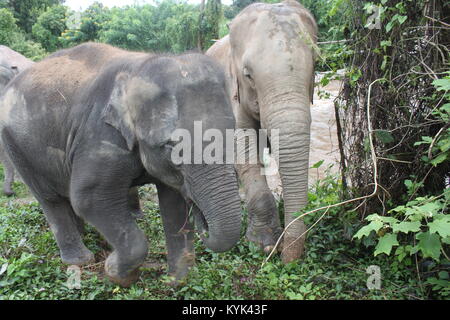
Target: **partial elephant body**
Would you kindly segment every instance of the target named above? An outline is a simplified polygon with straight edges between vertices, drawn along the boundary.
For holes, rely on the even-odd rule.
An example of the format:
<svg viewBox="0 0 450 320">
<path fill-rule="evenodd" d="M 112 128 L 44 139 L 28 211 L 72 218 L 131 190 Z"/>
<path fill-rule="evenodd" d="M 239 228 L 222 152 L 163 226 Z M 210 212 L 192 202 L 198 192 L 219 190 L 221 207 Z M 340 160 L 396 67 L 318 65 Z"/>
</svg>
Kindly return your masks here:
<svg viewBox="0 0 450 320">
<path fill-rule="evenodd" d="M 0 94 L 8 84 L 18 73 L 23 71 L 32 66 L 33 62 L 17 52 L 5 46 L 0 45 Z M 13 195 L 12 185 L 14 181 L 15 170 L 13 165 L 1 145 L 0 146 L 0 161 L 4 167 L 4 173 L 5 179 L 3 187 L 3 193 L 8 196 Z"/>
<path fill-rule="evenodd" d="M 225 87 L 225 77 L 218 66 L 209 58 L 198 54 L 175 56 L 159 56 L 125 51 L 101 44 L 89 43 L 55 53 L 17 76 L 8 87 L 0 101 L 0 126 L 1 138 L 8 154 L 31 191 L 41 204 L 57 241 L 64 262 L 70 264 L 86 264 L 93 259 L 92 253 L 84 246 L 79 229 L 81 219 L 93 225 L 105 238 L 114 250 L 105 262 L 107 276 L 121 285 L 128 285 L 136 279 L 138 268 L 147 255 L 147 241 L 134 219 L 140 213 L 136 187 L 148 183 L 157 184 L 160 204 L 167 240 L 169 272 L 182 277 L 192 263 L 184 262 L 187 256 L 193 257 L 192 228 L 188 220 L 189 204 L 194 207 L 209 235 L 203 239 L 206 246 L 216 251 L 228 250 L 238 241 L 240 233 L 240 209 L 237 179 L 232 165 L 183 164 L 174 165 L 171 152 L 174 144 L 170 135 L 177 129 L 185 129 L 192 133 L 194 120 L 201 120 L 204 128 L 215 128 L 223 131 L 234 128 L 234 119 Z"/>
<path fill-rule="evenodd" d="M 313 16 L 296 1 L 288 0 L 281 3 L 273 4 L 255 3 L 245 8 L 231 23 L 229 35 L 220 40 L 208 50 L 207 54 L 218 60 L 229 77 L 229 86 L 237 128 L 248 129 L 267 129 L 272 150 L 277 160 L 283 187 L 285 222 L 286 226 L 294 220 L 295 216 L 307 203 L 309 146 L 310 142 L 310 102 L 313 96 L 314 78 L 315 45 L 317 40 L 317 27 Z M 260 174 L 262 165 L 238 165 L 237 170 L 245 189 L 250 222 L 246 237 L 260 244 L 266 251 L 270 251 L 280 233 L 278 212 L 275 203 L 264 176 Z M 306 229 L 302 219 L 290 224 L 284 237 L 282 257 L 284 262 L 289 262 L 299 258 L 304 250 L 304 234 Z M 279 144 L 270 136 L 273 129 L 279 130 Z"/>
</svg>

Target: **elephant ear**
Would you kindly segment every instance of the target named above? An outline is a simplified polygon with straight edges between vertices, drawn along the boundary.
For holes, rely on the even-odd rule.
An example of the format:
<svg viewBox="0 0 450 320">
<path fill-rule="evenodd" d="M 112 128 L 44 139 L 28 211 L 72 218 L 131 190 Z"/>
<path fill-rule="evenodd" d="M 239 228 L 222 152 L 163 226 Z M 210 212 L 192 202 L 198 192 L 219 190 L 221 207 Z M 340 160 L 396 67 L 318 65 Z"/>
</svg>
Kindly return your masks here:
<svg viewBox="0 0 450 320">
<path fill-rule="evenodd" d="M 115 85 L 110 98 L 109 102 L 103 112 L 102 118 L 107 123 L 112 126 L 120 132 L 126 141 L 129 150 L 133 149 L 137 141 L 144 140 L 151 147 L 161 146 L 170 140 L 172 132 L 176 129 L 176 122 L 178 118 L 178 109 L 175 97 L 155 83 L 141 78 L 137 76 L 130 76 L 126 74 L 119 74 L 116 78 Z"/>
<path fill-rule="evenodd" d="M 315 103 L 314 102 L 314 94 L 315 78 L 315 72 L 313 68 L 312 79 L 311 77 L 310 88 L 310 96 L 311 104 Z"/>
<path fill-rule="evenodd" d="M 120 132 L 125 140 L 128 148 L 131 151 L 136 143 L 136 138 L 134 125 L 131 116 L 128 105 L 125 98 L 126 92 L 126 87 L 129 80 L 129 75 L 125 73 L 119 73 L 115 79 L 115 83 L 108 102 L 102 113 L 102 117 L 103 121 L 110 125 Z"/>
<path fill-rule="evenodd" d="M 232 105 L 234 113 L 236 113 L 238 106 L 239 108 L 240 100 L 240 93 L 239 82 L 235 71 L 235 67 L 231 53 L 231 49 L 230 51 L 228 61 L 229 61 L 228 66 L 228 72 L 230 80 L 230 86 L 232 101 Z"/>
</svg>

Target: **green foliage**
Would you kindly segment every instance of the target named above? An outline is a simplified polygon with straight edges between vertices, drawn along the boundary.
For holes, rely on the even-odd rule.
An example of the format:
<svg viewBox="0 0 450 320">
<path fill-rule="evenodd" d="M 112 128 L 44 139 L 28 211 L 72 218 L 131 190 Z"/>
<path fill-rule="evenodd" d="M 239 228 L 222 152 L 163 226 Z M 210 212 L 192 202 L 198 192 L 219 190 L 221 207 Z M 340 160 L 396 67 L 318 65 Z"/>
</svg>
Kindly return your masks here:
<svg viewBox="0 0 450 320">
<path fill-rule="evenodd" d="M 155 30 L 156 19 L 154 19 L 154 12 L 153 7 L 149 5 L 146 5 L 141 7 L 127 7 L 123 9 L 113 8 L 111 11 L 112 15 L 110 20 L 105 23 L 105 27 L 100 34 L 100 40 L 104 42 L 124 48 L 134 50 L 150 50 L 157 46 L 159 42 Z"/>
<path fill-rule="evenodd" d="M 417 197 L 416 199 L 409 201 L 404 205 L 398 206 L 388 211 L 388 216 L 381 216 L 377 214 L 370 215 L 365 219 L 371 222 L 360 229 L 353 237 L 357 239 L 375 239 L 376 244 L 374 254 L 375 257 L 380 254 L 393 255 L 397 258 L 400 263 L 411 264 L 410 260 L 404 258 L 416 254 L 422 259 L 430 258 L 436 262 L 438 271 L 444 265 L 449 263 L 448 257 L 445 252 L 450 244 L 450 215 L 448 211 L 448 205 L 450 201 L 450 190 L 446 189 L 441 195 L 433 197 L 429 196 L 425 197 Z M 430 278 L 427 282 L 438 295 L 442 297 L 448 297 L 450 293 L 450 283 L 447 278 L 445 279 Z M 417 190 L 412 184 L 409 179 L 405 183 L 408 187 L 410 194 L 415 194 Z"/>
<path fill-rule="evenodd" d="M 94 252 L 98 263 L 82 268 L 81 289 L 69 289 L 66 285 L 68 277 L 66 266 L 61 263 L 56 243 L 37 202 L 25 199 L 0 197 L 0 299 L 121 299 L 336 299 L 396 299 L 427 298 L 420 291 L 415 278 L 415 268 L 392 269 L 389 260 L 382 256 L 372 257 L 363 246 L 351 241 L 353 215 L 338 208 L 331 210 L 318 221 L 322 213 L 308 216 L 307 224 L 317 223 L 308 235 L 308 248 L 304 260 L 286 265 L 276 256 L 262 266 L 265 256 L 257 246 L 242 239 L 232 250 L 225 253 L 214 253 L 204 247 L 200 240 L 196 240 L 196 264 L 180 287 L 170 286 L 171 279 L 167 276 L 164 234 L 158 206 L 152 201 L 155 196 L 154 188 L 145 185 L 140 191 L 145 217 L 137 222 L 151 243 L 148 257 L 142 268 L 142 274 L 138 282 L 129 288 L 120 288 L 103 277 L 103 262 L 110 249 L 94 229 L 88 226 L 84 241 L 87 247 Z M 340 184 L 336 176 L 329 176 L 314 185 L 309 194 L 311 208 L 338 202 Z M 365 269 L 371 265 L 379 265 L 382 271 L 382 290 L 368 290 L 366 286 L 367 276 Z M 441 286 L 445 274 L 436 275 L 433 286 Z M 244 211 L 244 225 L 248 215 Z"/>
<path fill-rule="evenodd" d="M 179 15 L 172 17 L 168 18 L 166 26 L 165 31 L 170 48 L 171 52 L 180 53 L 189 50 L 193 49 L 197 40 L 199 30 L 198 23 L 198 12 L 191 10 L 186 10 Z"/>
<path fill-rule="evenodd" d="M 11 35 L 11 41 L 8 45 L 11 49 L 16 51 L 20 53 L 30 59 L 34 61 L 38 61 L 44 58 L 48 54 L 46 50 L 42 47 L 40 43 L 27 39 L 25 35 L 21 32 L 16 32 Z"/>
<path fill-rule="evenodd" d="M 103 29 L 105 23 L 111 19 L 110 10 L 102 4 L 98 2 L 95 2 L 81 13 L 68 12 L 68 21 L 73 18 L 73 25 L 67 25 L 68 29 L 61 34 L 62 40 L 66 46 L 70 46 L 84 42 L 99 40 L 100 33 Z M 77 21 L 78 17 L 80 21 Z"/>
<path fill-rule="evenodd" d="M 178 52 L 195 48 L 196 42 L 197 25 L 193 22 L 197 18 L 197 13 L 194 6 L 169 0 L 161 2 L 158 6 L 147 5 L 136 7 L 115 8 L 111 9 L 111 20 L 106 21 L 100 33 L 100 40 L 107 43 L 131 50 L 166 51 Z"/>
<path fill-rule="evenodd" d="M 62 42 L 60 37 L 62 33 L 66 30 L 66 21 L 67 7 L 60 5 L 49 8 L 38 17 L 37 22 L 33 25 L 32 30 L 32 35 L 34 39 L 40 43 L 47 51 L 52 52 L 62 47 Z"/>
<path fill-rule="evenodd" d="M 199 31 L 203 40 L 203 47 L 202 49 L 206 51 L 213 43 L 211 40 L 219 39 L 220 23 L 223 17 L 222 14 L 222 8 L 220 0 L 208 0 L 206 4 L 205 12 L 200 21 Z"/>
<path fill-rule="evenodd" d="M 45 50 L 39 44 L 27 39 L 25 35 L 19 29 L 16 24 L 16 20 L 13 16 L 12 12 L 9 9 L 3 8 L 0 11 L 0 44 L 5 45 L 29 58 L 33 60 L 38 60 L 42 58 L 47 54 Z"/>
<path fill-rule="evenodd" d="M 5 8 L 1 8 L 3 9 L 0 9 L 0 44 L 10 44 L 12 41 L 12 34 L 19 31 L 15 23 L 16 21 L 12 13 L 12 12 Z"/>
<path fill-rule="evenodd" d="M 442 100 L 444 103 L 440 106 L 438 106 L 433 110 L 432 115 L 440 122 L 444 125 L 435 137 L 428 136 L 422 136 L 422 140 L 415 143 L 415 146 L 428 145 L 428 153 L 422 157 L 423 161 L 430 164 L 435 167 L 450 160 L 450 125 L 449 127 L 450 120 L 450 72 L 448 72 L 449 76 L 433 81 L 433 84 L 438 92 L 443 92 Z"/>
<path fill-rule="evenodd" d="M 59 0 L 6 0 L 6 7 L 10 9 L 14 14 L 14 16 L 17 20 L 17 24 L 20 29 L 24 32 L 28 34 L 32 32 L 32 27 L 36 22 L 39 16 L 46 10 L 50 7 L 64 2 Z"/>
</svg>

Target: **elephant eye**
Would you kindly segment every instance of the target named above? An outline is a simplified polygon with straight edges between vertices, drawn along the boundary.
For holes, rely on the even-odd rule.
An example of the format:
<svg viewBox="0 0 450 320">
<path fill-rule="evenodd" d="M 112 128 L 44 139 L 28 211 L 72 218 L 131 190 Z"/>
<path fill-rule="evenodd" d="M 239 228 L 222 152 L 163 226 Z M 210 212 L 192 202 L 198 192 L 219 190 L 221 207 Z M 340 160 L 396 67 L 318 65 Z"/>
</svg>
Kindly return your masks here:
<svg viewBox="0 0 450 320">
<path fill-rule="evenodd" d="M 253 80 L 249 71 L 247 67 L 244 67 L 243 72 L 244 76 L 251 80 Z"/>
</svg>

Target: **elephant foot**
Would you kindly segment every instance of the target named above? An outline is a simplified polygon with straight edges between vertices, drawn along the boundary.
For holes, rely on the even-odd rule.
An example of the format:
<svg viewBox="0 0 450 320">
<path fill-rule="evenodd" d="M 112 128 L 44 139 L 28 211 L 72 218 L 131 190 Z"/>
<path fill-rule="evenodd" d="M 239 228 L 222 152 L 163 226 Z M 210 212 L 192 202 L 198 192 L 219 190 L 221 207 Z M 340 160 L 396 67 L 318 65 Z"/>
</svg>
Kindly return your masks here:
<svg viewBox="0 0 450 320">
<path fill-rule="evenodd" d="M 63 263 L 70 265 L 76 265 L 80 266 L 90 264 L 96 261 L 93 253 L 88 249 L 87 248 L 83 248 L 83 249 L 68 253 L 69 252 L 61 252 L 61 258 Z"/>
<path fill-rule="evenodd" d="M 139 279 L 140 273 L 139 268 L 137 268 L 124 277 L 118 277 L 120 276 L 109 274 L 106 270 L 106 274 L 109 280 L 114 283 L 119 285 L 119 286 L 127 288 L 129 287 Z"/>
<path fill-rule="evenodd" d="M 140 273 L 139 267 L 128 267 L 123 265 L 119 265 L 117 255 L 114 251 L 107 259 L 105 263 L 105 272 L 107 276 L 112 282 L 117 284 L 123 287 L 129 287 L 139 279 Z"/>
<path fill-rule="evenodd" d="M 270 254 L 274 247 L 276 243 L 281 232 L 281 227 L 279 230 L 273 231 L 273 229 L 268 227 L 259 230 L 255 230 L 255 228 L 249 227 L 246 233 L 246 238 L 250 241 L 260 246 L 260 247 L 264 252 L 266 254 Z"/>
<path fill-rule="evenodd" d="M 180 280 L 184 279 L 187 275 L 191 267 L 195 265 L 195 252 L 191 252 L 186 249 L 184 249 L 176 264 L 176 271 L 170 274 L 174 276 L 175 276 L 176 280 Z"/>
</svg>

